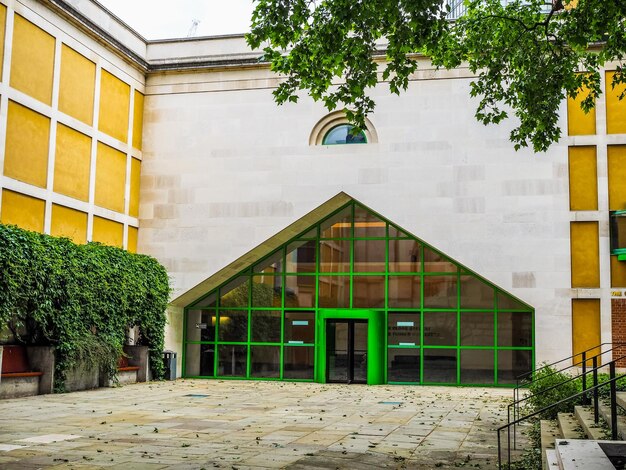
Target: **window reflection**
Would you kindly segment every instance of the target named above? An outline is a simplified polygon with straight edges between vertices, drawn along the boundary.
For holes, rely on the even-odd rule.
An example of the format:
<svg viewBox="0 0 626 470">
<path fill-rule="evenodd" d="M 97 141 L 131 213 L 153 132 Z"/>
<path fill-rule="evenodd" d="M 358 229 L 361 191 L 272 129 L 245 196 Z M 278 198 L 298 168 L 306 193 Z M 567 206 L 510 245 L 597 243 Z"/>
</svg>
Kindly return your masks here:
<svg viewBox="0 0 626 470">
<path fill-rule="evenodd" d="M 418 242 L 414 240 L 389 240 L 389 272 L 421 272 L 420 251 L 420 246 Z"/>
<path fill-rule="evenodd" d="M 325 145 L 352 144 L 363 144 L 368 143 L 364 132 L 362 131 L 354 132 L 354 126 L 348 124 L 341 124 L 334 127 L 324 136 L 322 144 Z"/>
</svg>

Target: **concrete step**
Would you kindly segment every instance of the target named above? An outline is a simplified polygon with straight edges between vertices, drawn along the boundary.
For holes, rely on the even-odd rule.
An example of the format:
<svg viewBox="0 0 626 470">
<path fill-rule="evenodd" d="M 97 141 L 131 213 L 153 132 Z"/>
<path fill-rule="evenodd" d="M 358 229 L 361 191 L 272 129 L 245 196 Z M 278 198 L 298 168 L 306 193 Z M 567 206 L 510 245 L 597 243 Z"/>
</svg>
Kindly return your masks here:
<svg viewBox="0 0 626 470">
<path fill-rule="evenodd" d="M 624 439 L 624 436 L 626 436 L 626 417 L 622 416 L 618 412 L 617 421 L 617 427 L 618 439 Z M 611 417 L 610 406 L 602 404 L 600 404 L 599 408 L 600 416 L 605 420 L 609 427 L 609 430 L 611 427 Z"/>
<path fill-rule="evenodd" d="M 547 449 L 545 452 L 546 460 L 543 469 L 546 470 L 561 470 L 556 449 Z"/>
<path fill-rule="evenodd" d="M 619 406 L 626 410 L 626 392 L 622 392 L 618 391 L 616 394 L 618 407 Z"/>
<path fill-rule="evenodd" d="M 547 451 L 548 450 L 554 449 L 555 443 L 555 439 L 562 437 L 560 433 L 558 425 L 556 421 L 545 420 L 541 420 L 540 423 L 541 441 L 541 445 L 542 465 L 544 470 L 548 468 Z"/>
<path fill-rule="evenodd" d="M 594 415 L 591 407 L 585 406 L 575 406 L 575 415 L 577 420 L 582 428 L 585 435 L 592 440 L 601 440 L 606 438 L 606 434 L 602 428 L 602 421 L 597 424 L 594 421 Z"/>
<path fill-rule="evenodd" d="M 582 428 L 573 413 L 558 413 L 557 421 L 562 439 L 584 439 L 584 434 Z"/>
<path fill-rule="evenodd" d="M 559 465 L 558 469 L 567 470 L 606 470 L 615 468 L 605 453 L 601 448 L 598 442 L 589 440 L 568 440 L 556 439 L 555 451 Z"/>
</svg>

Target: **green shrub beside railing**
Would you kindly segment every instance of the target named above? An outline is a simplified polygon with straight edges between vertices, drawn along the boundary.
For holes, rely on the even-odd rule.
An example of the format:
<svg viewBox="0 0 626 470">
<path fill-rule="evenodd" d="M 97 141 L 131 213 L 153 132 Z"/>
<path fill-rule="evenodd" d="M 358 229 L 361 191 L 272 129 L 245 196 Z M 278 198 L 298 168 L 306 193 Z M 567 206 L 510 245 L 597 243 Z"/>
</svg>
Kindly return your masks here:
<svg viewBox="0 0 626 470">
<path fill-rule="evenodd" d="M 154 258 L 95 243 L 76 245 L 68 239 L 54 237 L 0 224 L 0 325 L 6 325 L 20 343 L 55 346 L 56 356 L 55 390 L 62 392 L 67 371 L 81 362 L 98 368 L 113 378 L 117 370 L 117 362 L 127 338 L 129 328 L 137 327 L 140 335 L 135 343 L 149 346 L 152 374 L 156 380 L 163 377 L 163 364 L 161 358 L 164 342 L 165 313 L 170 289 L 166 270 Z"/>
</svg>

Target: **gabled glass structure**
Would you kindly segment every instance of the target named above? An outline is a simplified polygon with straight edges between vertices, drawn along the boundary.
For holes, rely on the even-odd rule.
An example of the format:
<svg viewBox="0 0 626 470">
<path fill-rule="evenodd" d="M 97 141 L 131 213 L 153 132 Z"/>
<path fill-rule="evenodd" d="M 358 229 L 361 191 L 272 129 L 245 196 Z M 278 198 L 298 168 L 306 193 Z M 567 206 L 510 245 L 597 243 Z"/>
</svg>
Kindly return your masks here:
<svg viewBox="0 0 626 470">
<path fill-rule="evenodd" d="M 201 297 L 185 309 L 183 375 L 187 377 L 256 379 L 379 384 L 386 383 L 508 386 L 515 383 L 515 377 L 532 369 L 534 362 L 534 309 L 354 200 L 343 206 Z"/>
</svg>

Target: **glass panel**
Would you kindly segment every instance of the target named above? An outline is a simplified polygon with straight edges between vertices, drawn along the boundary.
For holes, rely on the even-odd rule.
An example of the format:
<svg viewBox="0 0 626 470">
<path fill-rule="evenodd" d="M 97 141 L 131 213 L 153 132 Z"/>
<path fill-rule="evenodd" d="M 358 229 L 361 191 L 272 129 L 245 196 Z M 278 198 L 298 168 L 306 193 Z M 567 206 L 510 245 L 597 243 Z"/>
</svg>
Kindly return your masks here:
<svg viewBox="0 0 626 470">
<path fill-rule="evenodd" d="M 414 240 L 389 240 L 389 272 L 421 272 L 420 251 L 420 246 L 418 242 Z"/>
<path fill-rule="evenodd" d="M 285 279 L 286 283 L 285 298 L 285 307 L 289 308 L 300 307 L 315 307 L 315 297 L 316 291 L 315 280 L 316 280 L 315 276 L 291 276 L 287 275 Z"/>
<path fill-rule="evenodd" d="M 283 359 L 284 363 L 283 370 L 283 379 L 314 379 L 314 347 L 289 347 L 285 346 L 283 352 Z"/>
<path fill-rule="evenodd" d="M 406 312 L 389 312 L 388 317 L 388 345 L 401 345 L 412 346 L 420 344 L 420 313 Z"/>
<path fill-rule="evenodd" d="M 253 272 L 256 273 L 273 274 L 282 272 L 283 256 L 283 250 L 281 249 L 270 256 L 253 267 Z"/>
<path fill-rule="evenodd" d="M 457 359 L 457 353 L 456 349 L 423 349 L 424 360 L 423 367 L 424 365 L 423 378 L 424 382 L 433 383 L 457 383 L 457 369 L 456 365 Z"/>
<path fill-rule="evenodd" d="M 352 217 L 352 206 L 349 206 L 320 224 L 320 238 L 347 238 L 351 237 Z"/>
<path fill-rule="evenodd" d="M 252 294 L 252 307 L 282 307 L 282 275 L 253 275 Z"/>
<path fill-rule="evenodd" d="M 197 307 L 203 307 L 208 308 L 217 306 L 217 294 L 218 293 L 214 292 L 199 301 L 195 304 L 192 306 Z"/>
<path fill-rule="evenodd" d="M 392 237 L 401 238 L 412 238 L 411 236 L 397 227 L 391 224 L 389 224 L 389 237 L 394 238 Z"/>
<path fill-rule="evenodd" d="M 388 298 L 388 306 L 391 308 L 419 308 L 421 303 L 420 276 L 389 276 Z"/>
<path fill-rule="evenodd" d="M 320 242 L 320 272 L 332 272 L 336 273 L 341 272 L 350 272 L 350 254 L 351 240 L 328 240 Z"/>
<path fill-rule="evenodd" d="M 368 322 L 355 322 L 353 325 L 354 331 L 353 360 L 353 378 L 354 382 L 367 383 L 367 351 L 368 329 Z"/>
<path fill-rule="evenodd" d="M 610 246 L 611 250 L 626 249 L 626 214 L 621 211 L 618 213 L 612 213 L 610 216 Z"/>
<path fill-rule="evenodd" d="M 353 308 L 384 308 L 385 296 L 385 288 L 384 284 L 385 280 L 384 276 L 353 276 Z"/>
<path fill-rule="evenodd" d="M 233 345 L 219 345 L 218 348 L 219 355 L 218 370 L 218 376 L 237 376 L 246 377 L 247 352 L 247 346 Z"/>
<path fill-rule="evenodd" d="M 456 308 L 458 299 L 457 290 L 457 276 L 424 276 L 424 308 Z"/>
<path fill-rule="evenodd" d="M 461 383 L 466 384 L 494 384 L 494 350 L 461 350 Z"/>
<path fill-rule="evenodd" d="M 331 129 L 323 138 L 323 145 L 348 144 L 363 144 L 367 142 L 366 137 L 363 131 L 353 132 L 354 126 L 347 124 L 341 124 Z"/>
<path fill-rule="evenodd" d="M 219 316 L 219 341 L 239 342 L 243 342 L 247 341 L 247 335 L 248 311 L 237 311 L 231 310 L 229 311 L 220 311 Z"/>
<path fill-rule="evenodd" d="M 388 367 L 387 378 L 388 382 L 420 382 L 420 349 L 413 349 L 403 348 L 401 349 L 388 349 Z"/>
<path fill-rule="evenodd" d="M 287 343 L 291 342 L 296 343 L 314 343 L 315 335 L 315 312 L 299 311 L 285 311 L 285 331 L 284 342 Z"/>
<path fill-rule="evenodd" d="M 456 312 L 424 312 L 424 345 L 444 345 L 451 346 L 457 344 L 457 316 Z"/>
<path fill-rule="evenodd" d="M 494 346 L 494 314 L 491 312 L 461 312 L 461 329 L 460 333 L 462 346 Z"/>
<path fill-rule="evenodd" d="M 316 270 L 316 249 L 317 243 L 314 239 L 310 241 L 297 241 L 292 243 L 287 246 L 286 265 L 286 272 L 295 273 L 314 273 Z"/>
<path fill-rule="evenodd" d="M 449 261 L 449 260 L 442 255 L 435 251 L 428 248 L 424 247 L 424 272 L 457 272 L 457 266 Z"/>
<path fill-rule="evenodd" d="M 320 276 L 318 280 L 319 284 L 319 307 L 324 308 L 331 308 L 335 307 L 340 308 L 346 308 L 350 306 L 350 276 Z"/>
<path fill-rule="evenodd" d="M 383 238 L 386 237 L 386 223 L 376 216 L 367 210 L 355 204 L 354 227 L 354 238 L 377 237 Z"/>
<path fill-rule="evenodd" d="M 280 346 L 251 346 L 251 372 L 251 377 L 278 378 L 280 377 Z"/>
<path fill-rule="evenodd" d="M 215 311 L 209 310 L 188 310 L 187 314 L 186 341 L 215 341 L 215 331 L 216 315 Z"/>
<path fill-rule="evenodd" d="M 512 384 L 516 383 L 516 378 L 521 375 L 528 372 L 532 369 L 532 351 L 520 350 L 498 350 L 498 384 Z"/>
<path fill-rule="evenodd" d="M 207 376 L 209 377 L 214 375 L 214 364 L 215 346 L 212 344 L 186 344 L 185 367 L 185 375 L 189 377 Z"/>
<path fill-rule="evenodd" d="M 300 235 L 299 234 L 299 238 L 317 238 L 318 229 L 317 226 L 311 229 L 307 232 Z"/>
<path fill-rule="evenodd" d="M 498 312 L 498 346 L 528 347 L 532 347 L 532 315 L 528 312 Z"/>
<path fill-rule="evenodd" d="M 498 292 L 498 310 L 526 310 L 529 308 L 520 302 L 514 299 L 508 295 L 502 292 Z"/>
<path fill-rule="evenodd" d="M 354 240 L 354 272 L 385 272 L 385 256 L 386 240 Z"/>
<path fill-rule="evenodd" d="M 281 342 L 281 311 L 254 311 L 253 309 L 251 316 L 252 326 L 252 331 L 251 333 L 253 342 Z"/>
<path fill-rule="evenodd" d="M 240 276 L 229 283 L 220 289 L 220 307 L 225 307 L 229 308 L 238 307 L 247 307 L 249 302 L 248 298 L 249 282 L 249 276 Z"/>
<path fill-rule="evenodd" d="M 348 382 L 349 378 L 349 353 L 348 348 L 349 322 L 328 322 L 327 324 L 326 334 L 327 350 L 327 361 L 328 381 L 335 382 Z"/>
<path fill-rule="evenodd" d="M 495 309 L 495 299 L 494 288 L 473 275 L 465 275 L 460 277 L 461 287 L 461 309 Z"/>
</svg>

